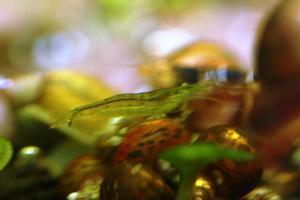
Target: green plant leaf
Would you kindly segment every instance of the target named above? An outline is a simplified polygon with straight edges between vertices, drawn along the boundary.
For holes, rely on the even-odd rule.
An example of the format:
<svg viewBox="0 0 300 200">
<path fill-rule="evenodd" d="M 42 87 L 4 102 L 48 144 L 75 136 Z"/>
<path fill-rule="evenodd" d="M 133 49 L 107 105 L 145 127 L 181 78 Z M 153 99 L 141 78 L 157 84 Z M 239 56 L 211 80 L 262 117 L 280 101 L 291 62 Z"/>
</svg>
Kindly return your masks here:
<svg viewBox="0 0 300 200">
<path fill-rule="evenodd" d="M 247 152 L 243 151 L 236 150 L 230 149 L 224 149 L 222 150 L 221 148 L 223 158 L 227 158 L 235 161 L 242 162 L 250 160 L 251 160 L 255 157 L 253 155 Z"/>
<path fill-rule="evenodd" d="M 196 144 L 181 145 L 171 148 L 167 150 L 160 155 L 161 158 L 166 160 L 170 162 L 176 166 L 181 165 L 186 166 L 191 164 L 196 165 L 206 165 L 217 160 L 226 158 L 238 161 L 246 161 L 251 159 L 254 157 L 250 153 L 243 151 L 236 150 L 224 148 L 222 148 L 213 143 L 194 143 Z"/>
<path fill-rule="evenodd" d="M 245 161 L 250 160 L 254 157 L 250 153 L 242 151 L 230 149 L 222 148 L 214 143 L 193 143 L 195 144 L 181 145 L 168 149 L 160 155 L 160 158 L 164 159 L 170 162 L 179 170 L 180 174 L 180 184 L 178 192 L 175 200 L 188 200 L 192 199 L 192 191 L 195 178 L 200 169 L 205 166 L 215 161 L 220 160 L 226 158 L 231 159 L 237 161 Z"/>
<path fill-rule="evenodd" d="M 11 158 L 13 153 L 13 149 L 11 143 L 5 139 L 4 138 L 0 138 L 0 170 L 1 170 L 7 165 Z"/>
</svg>

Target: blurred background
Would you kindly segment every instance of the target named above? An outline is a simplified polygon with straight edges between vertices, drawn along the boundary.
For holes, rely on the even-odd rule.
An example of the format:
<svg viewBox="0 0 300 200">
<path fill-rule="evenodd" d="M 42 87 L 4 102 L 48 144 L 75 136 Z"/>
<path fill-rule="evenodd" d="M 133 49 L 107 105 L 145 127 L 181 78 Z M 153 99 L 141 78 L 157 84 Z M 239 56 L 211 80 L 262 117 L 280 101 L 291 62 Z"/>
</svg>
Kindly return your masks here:
<svg viewBox="0 0 300 200">
<path fill-rule="evenodd" d="M 166 55 L 178 48 L 196 40 L 201 40 L 217 42 L 229 49 L 232 53 L 236 55 L 243 67 L 250 69 L 255 65 L 252 59 L 256 36 L 263 19 L 279 0 L 272 0 L 265 1 L 255 0 L 244 1 L 240 0 L 204 0 L 200 1 L 190 0 L 140 0 L 136 1 L 116 0 L 96 0 L 92 1 L 76 0 L 46 0 L 42 1 L 24 0 L 0 0 L 0 74 L 5 77 L 27 72 L 72 69 L 81 73 L 91 75 L 106 82 L 109 86 L 120 92 L 138 91 L 143 89 L 145 81 L 137 72 L 140 64 L 150 62 Z M 6 87 L 7 83 L 3 79 L 1 87 Z"/>
<path fill-rule="evenodd" d="M 299 1 L 277 0 L 201 0 L 93 0 L 45 0 L 41 1 L 25 0 L 0 0 L 0 135 L 11 142 L 14 152 L 13 158 L 4 173 L 0 173 L 0 199 L 33 199 L 43 193 L 42 200 L 55 199 L 53 195 L 63 196 L 69 199 L 83 199 L 75 197 L 95 195 L 95 199 L 99 199 L 99 185 L 114 159 L 123 154 L 122 148 L 131 127 L 138 126 L 146 119 L 126 116 L 88 115 L 78 119 L 66 116 L 65 111 L 121 93 L 132 93 L 180 85 L 184 82 L 192 83 L 211 80 L 221 83 L 221 87 L 216 87 L 204 98 L 199 97 L 182 101 L 192 113 L 180 123 L 192 135 L 203 133 L 225 147 L 244 149 L 245 143 L 250 153 L 257 152 L 260 167 L 250 162 L 250 168 L 237 168 L 231 171 L 231 163 L 219 166 L 230 169 L 231 176 L 223 182 L 226 187 L 212 184 L 213 187 L 227 188 L 224 194 L 216 194 L 222 197 L 233 194 L 240 197 L 251 191 L 273 198 L 268 189 L 262 194 L 258 182 L 265 184 L 284 196 L 295 195 L 299 200 L 300 166 L 300 147 L 299 136 L 300 130 L 299 55 Z M 130 154 L 140 148 L 139 134 L 136 130 L 137 139 L 127 140 L 133 149 L 123 159 L 130 160 Z M 118 105 L 118 101 L 106 105 L 110 109 L 132 106 L 125 100 Z M 160 148 L 165 135 L 150 131 L 155 137 L 155 144 Z M 174 127 L 168 120 L 182 117 L 166 111 L 166 127 Z M 153 101 L 154 109 L 169 97 L 159 98 L 164 92 L 160 93 Z M 138 98 L 132 108 L 143 111 L 143 100 Z M 268 166 L 274 163 L 285 168 L 268 171 Z M 198 136 L 197 142 L 210 141 Z M 156 115 L 149 110 L 149 119 Z M 153 123 L 153 127 L 160 131 L 159 125 Z M 240 128 L 246 132 L 230 127 L 223 124 Z M 44 182 L 45 172 L 49 181 Z M 233 134 L 227 141 L 227 133 Z M 184 137 L 179 142 L 186 142 Z M 85 154 L 81 159 L 74 159 Z M 176 132 L 165 129 L 172 134 Z M 153 142 L 150 134 L 148 140 Z"/>
</svg>

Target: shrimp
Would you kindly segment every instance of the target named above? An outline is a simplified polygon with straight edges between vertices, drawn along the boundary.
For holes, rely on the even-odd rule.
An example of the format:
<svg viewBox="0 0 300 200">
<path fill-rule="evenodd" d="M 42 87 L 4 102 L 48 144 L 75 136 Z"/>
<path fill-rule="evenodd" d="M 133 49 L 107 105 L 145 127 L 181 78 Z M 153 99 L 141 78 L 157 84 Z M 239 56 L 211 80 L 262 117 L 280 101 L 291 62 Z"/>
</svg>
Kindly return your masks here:
<svg viewBox="0 0 300 200">
<path fill-rule="evenodd" d="M 79 117 L 84 116 L 95 114 L 107 115 L 114 116 L 152 116 L 166 114 L 174 112 L 180 110 L 185 105 L 188 100 L 196 97 L 200 95 L 203 97 L 208 93 L 213 85 L 212 83 L 195 83 L 193 84 L 183 84 L 180 86 L 163 89 L 154 90 L 149 92 L 137 93 L 130 93 L 120 94 L 101 100 L 88 104 L 76 107 L 68 111 L 62 118 L 57 121 L 53 123 L 51 127 L 56 127 L 59 125 L 67 123 L 71 127 L 73 120 Z"/>
</svg>

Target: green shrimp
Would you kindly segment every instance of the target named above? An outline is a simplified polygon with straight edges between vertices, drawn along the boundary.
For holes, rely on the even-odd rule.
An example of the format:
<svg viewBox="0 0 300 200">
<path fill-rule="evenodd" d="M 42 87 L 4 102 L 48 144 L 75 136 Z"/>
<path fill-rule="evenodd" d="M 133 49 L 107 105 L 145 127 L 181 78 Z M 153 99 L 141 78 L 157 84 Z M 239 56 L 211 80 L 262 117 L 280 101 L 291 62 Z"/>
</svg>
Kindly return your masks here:
<svg viewBox="0 0 300 200">
<path fill-rule="evenodd" d="M 195 83 L 193 84 L 184 84 L 180 86 L 170 88 L 155 90 L 149 92 L 120 94 L 92 103 L 76 107 L 67 112 L 64 117 L 53 124 L 52 127 L 56 127 L 58 125 L 66 123 L 71 127 L 73 120 L 79 117 L 84 116 L 95 114 L 98 114 L 114 116 L 150 116 L 171 113 L 180 109 L 188 100 L 196 97 L 200 95 L 203 97 L 207 94 L 213 84 L 209 83 Z"/>
</svg>

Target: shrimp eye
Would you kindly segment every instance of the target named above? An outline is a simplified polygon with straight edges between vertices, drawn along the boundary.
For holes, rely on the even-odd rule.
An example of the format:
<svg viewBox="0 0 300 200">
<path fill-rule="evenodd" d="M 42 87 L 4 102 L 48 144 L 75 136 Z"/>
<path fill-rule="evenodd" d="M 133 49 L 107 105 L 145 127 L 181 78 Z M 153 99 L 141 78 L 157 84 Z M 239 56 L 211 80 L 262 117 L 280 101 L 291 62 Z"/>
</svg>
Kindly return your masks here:
<svg viewBox="0 0 300 200">
<path fill-rule="evenodd" d="M 208 70 L 203 73 L 206 80 L 211 80 L 223 83 L 238 82 L 242 82 L 246 80 L 246 73 L 245 73 L 242 71 L 233 69 L 221 68 L 220 69 L 212 70 Z"/>
<path fill-rule="evenodd" d="M 177 79 L 178 80 L 182 83 L 184 82 L 189 83 L 194 83 L 198 82 L 199 79 L 198 74 L 198 70 L 195 68 L 190 68 L 179 66 L 174 66 Z"/>
<path fill-rule="evenodd" d="M 190 83 L 195 83 L 203 79 L 207 80 L 211 80 L 224 83 L 237 82 L 242 82 L 246 80 L 246 73 L 243 71 L 234 68 L 237 68 L 228 66 L 225 68 L 221 68 L 210 70 L 212 69 L 206 69 L 200 70 L 196 68 L 190 68 L 178 65 L 178 66 L 173 67 L 175 68 L 175 73 L 179 84 L 183 82 Z"/>
</svg>

